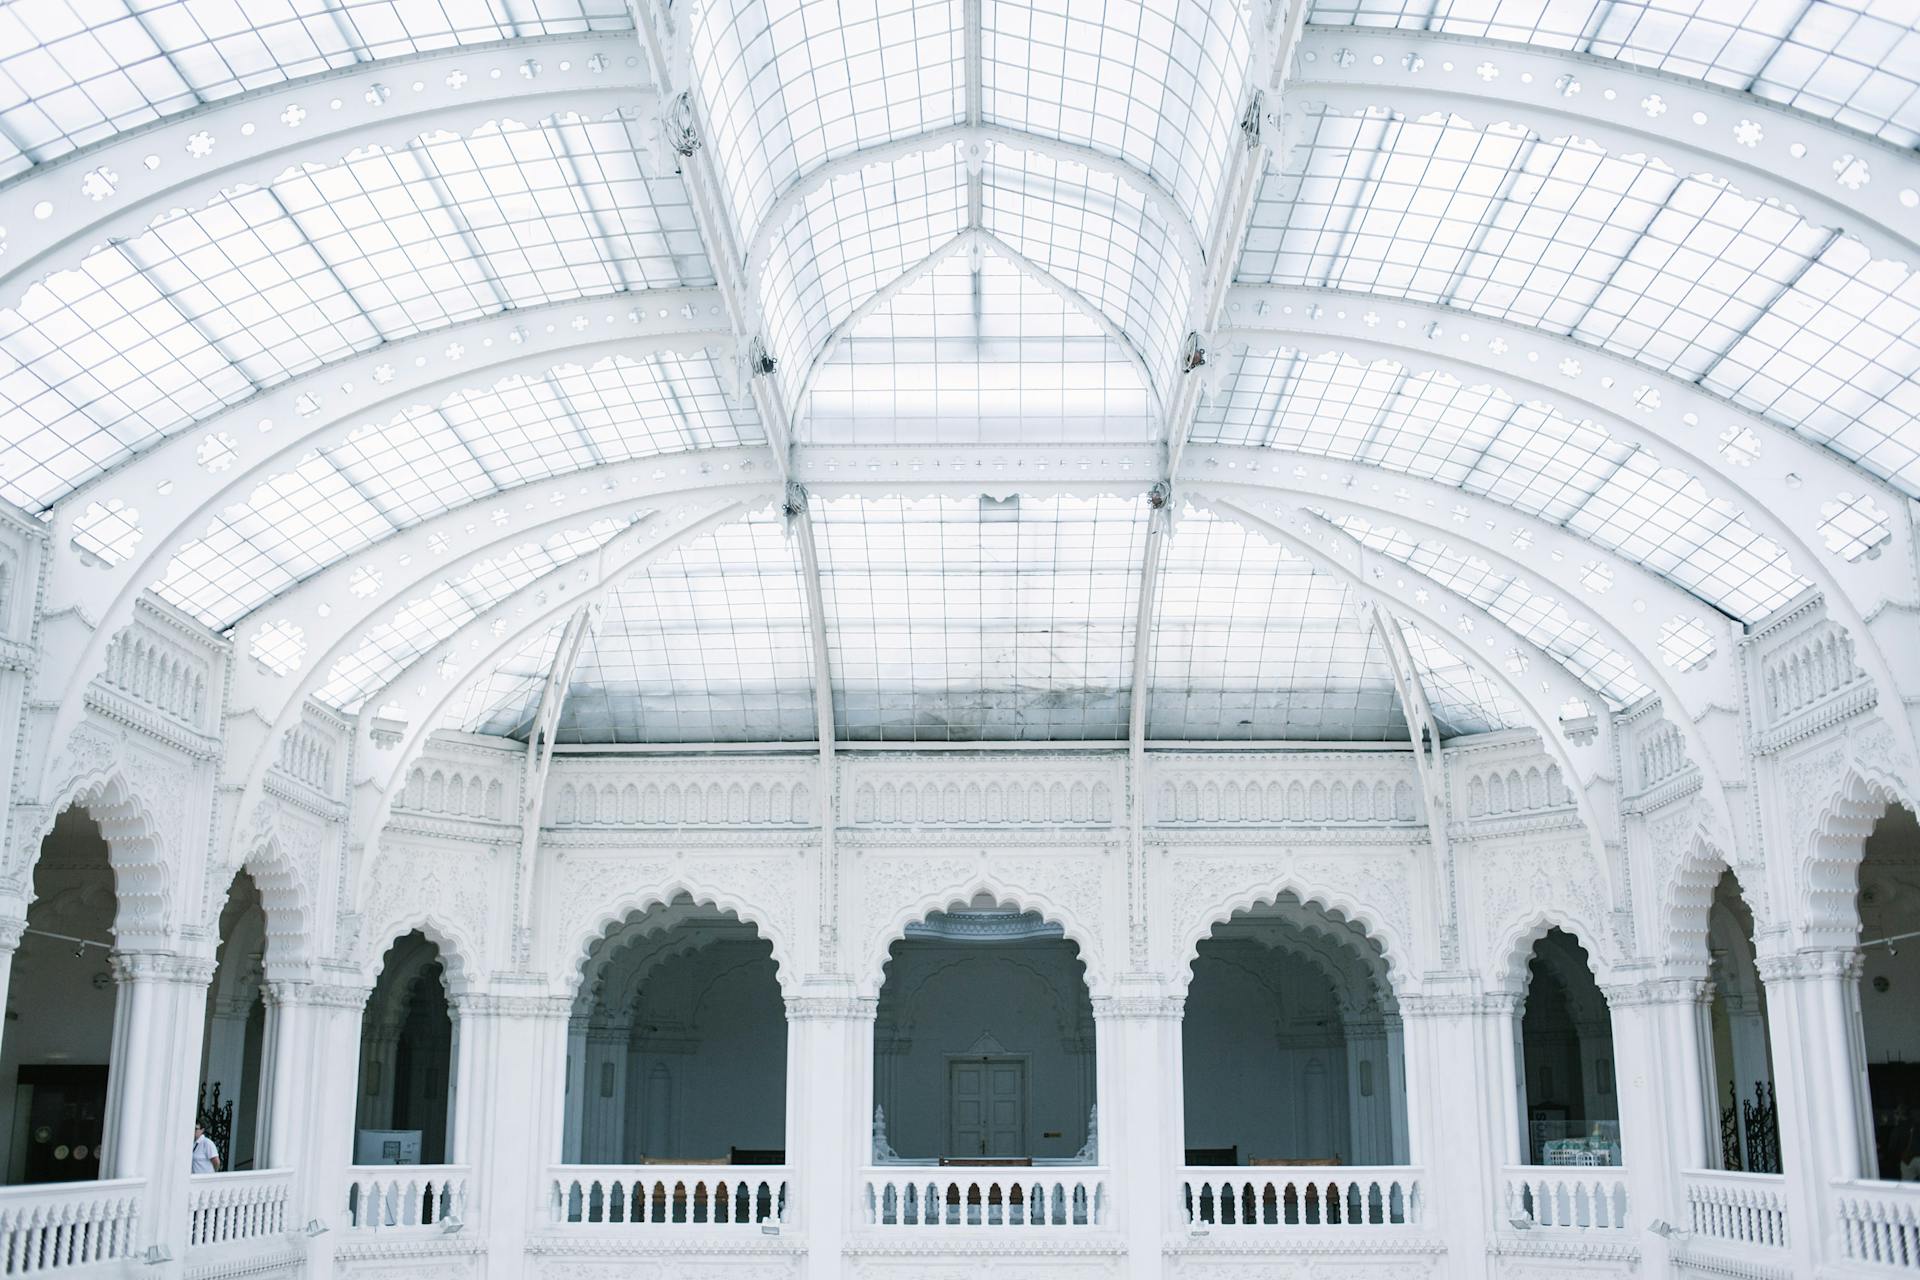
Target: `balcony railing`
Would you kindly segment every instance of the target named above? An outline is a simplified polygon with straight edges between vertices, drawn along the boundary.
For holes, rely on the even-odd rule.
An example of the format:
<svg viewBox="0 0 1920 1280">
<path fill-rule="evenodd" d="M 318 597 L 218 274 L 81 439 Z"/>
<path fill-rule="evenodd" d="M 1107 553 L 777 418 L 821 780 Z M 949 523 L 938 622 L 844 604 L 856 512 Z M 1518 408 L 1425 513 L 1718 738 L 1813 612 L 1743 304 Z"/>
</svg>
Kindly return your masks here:
<svg viewBox="0 0 1920 1280">
<path fill-rule="evenodd" d="M 1617 1167 L 1570 1167 L 1521 1165 L 1502 1169 L 1506 1218 L 1539 1227 L 1591 1231 L 1616 1231 L 1628 1228 L 1628 1190 L 1625 1170 Z"/>
<path fill-rule="evenodd" d="M 549 1169 L 548 1211 L 551 1223 L 562 1226 L 620 1225 L 748 1228 L 787 1221 L 788 1172 L 785 1166 L 759 1165 L 722 1166 L 700 1165 L 560 1166 Z"/>
<path fill-rule="evenodd" d="M 931 1228 L 1054 1227 L 1088 1229 L 1106 1225 L 1108 1214 L 1108 1176 L 1105 1169 L 1079 1165 L 1044 1167 L 979 1167 L 879 1166 L 865 1170 L 862 1210 L 866 1224 L 875 1227 Z"/>
<path fill-rule="evenodd" d="M 198 1248 L 281 1235 L 288 1230 L 287 1215 L 292 1183 L 292 1170 L 269 1170 L 191 1175 L 188 1184 L 188 1246 Z"/>
<path fill-rule="evenodd" d="M 120 1180 L 13 1187 L 0 1190 L 0 1276 L 71 1270 L 133 1256 L 136 1249 L 136 1231 L 146 1191 L 145 1179 Z"/>
<path fill-rule="evenodd" d="M 1404 1166 L 1318 1166 L 1245 1168 L 1228 1166 L 1195 1166 L 1182 1169 L 1184 1202 L 1189 1222 L 1195 1226 L 1249 1229 L 1303 1227 L 1365 1228 L 1411 1225 L 1421 1221 L 1424 1196 L 1422 1171 Z"/>
<path fill-rule="evenodd" d="M 1764 1248 L 1786 1248 L 1788 1241 L 1786 1194 L 1783 1175 L 1700 1170 L 1683 1173 L 1691 1230 L 1699 1237 Z"/>
<path fill-rule="evenodd" d="M 1860 1180 L 1834 1183 L 1834 1205 L 1839 1224 L 1842 1252 L 1846 1259 L 1920 1272 L 1920 1183 L 1896 1183 Z"/>
<path fill-rule="evenodd" d="M 349 1228 L 358 1231 L 385 1231 L 427 1228 L 447 1229 L 468 1219 L 471 1172 L 467 1166 L 438 1165 L 353 1166 L 349 1170 L 347 1210 Z"/>
</svg>

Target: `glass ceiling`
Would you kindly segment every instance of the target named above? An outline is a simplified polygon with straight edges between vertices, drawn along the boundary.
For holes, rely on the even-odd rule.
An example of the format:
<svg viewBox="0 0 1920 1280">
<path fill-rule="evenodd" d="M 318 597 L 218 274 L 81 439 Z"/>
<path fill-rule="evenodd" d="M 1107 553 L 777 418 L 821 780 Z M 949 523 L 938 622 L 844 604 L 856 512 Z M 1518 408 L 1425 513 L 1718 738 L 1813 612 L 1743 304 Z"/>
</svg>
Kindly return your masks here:
<svg viewBox="0 0 1920 1280">
<path fill-rule="evenodd" d="M 1832 555 L 1866 557 L 1920 480 L 1920 252 L 1885 260 L 1763 190 L 1535 127 L 1523 105 L 1478 121 L 1267 101 L 1289 144 L 1249 154 L 1240 127 L 1266 37 L 1236 0 L 710 0 L 678 7 L 702 157 L 687 173 L 718 185 L 696 205 L 687 177 L 658 169 L 651 105 L 606 118 L 505 119 L 485 95 L 412 142 L 302 155 L 269 181 L 197 193 L 148 227 L 72 250 L 46 279 L 15 278 L 0 320 L 0 497 L 43 519 L 84 511 L 75 546 L 110 562 L 131 542 L 140 496 L 114 487 L 126 461 L 174 436 L 194 440 L 211 523 L 157 534 L 169 551 L 152 589 L 206 626 L 245 634 L 255 662 L 318 679 L 323 702 L 352 714 L 440 643 L 470 661 L 476 617 L 563 572 L 663 498 L 587 511 L 566 533 L 512 540 L 495 517 L 535 509 L 554 481 L 620 463 L 766 442 L 733 351 L 553 361 L 383 410 L 266 478 L 238 470 L 233 425 L 263 390 L 323 382 L 340 361 L 421 334 L 461 347 L 480 324 L 534 305 L 714 285 L 725 275 L 733 328 L 777 358 L 770 390 L 799 447 L 1152 445 L 1168 439 L 1339 458 L 1479 496 L 1593 543 L 1580 583 L 1519 583 L 1496 570 L 1474 522 L 1438 536 L 1340 510 L 1336 525 L 1551 655 L 1613 708 L 1645 698 L 1657 666 L 1696 663 L 1721 619 L 1753 624 L 1826 579 L 1823 547 L 1763 538 L 1725 476 L 1786 471 L 1793 446 L 1828 450 L 1859 470 L 1856 491 L 1824 495 Z M 612 589 L 569 687 L 559 733 L 574 742 L 812 741 L 826 687 L 836 736 L 853 741 L 1125 740 L 1137 697 L 1152 739 L 1404 741 L 1383 642 L 1340 580 L 1233 524 L 1175 506 L 1156 579 L 1142 573 L 1152 516 L 1145 476 L 1102 497 L 869 494 L 808 503 L 820 578 L 803 573 L 794 527 L 776 507 L 685 543 Z M 633 26 L 614 0 L 38 0 L 0 6 L 0 206 L 16 219 L 90 176 L 89 146 L 186 111 L 238 128 L 234 96 L 437 48 Z M 1309 20 L 1539 45 L 1632 64 L 1809 113 L 1854 133 L 1876 181 L 1920 187 L 1920 7 L 1902 0 L 1314 0 Z M 1613 436 L 1578 396 L 1546 404 L 1424 367 L 1326 350 L 1211 351 L 1193 421 L 1178 420 L 1188 331 L 1213 323 L 1215 264 L 1241 284 L 1376 294 L 1545 330 L 1574 352 L 1605 351 L 1720 398 L 1713 465 Z M 394 586 L 352 578 L 362 620 L 338 654 L 303 653 L 297 588 L 388 539 L 430 556 L 486 549 L 471 572 Z M 1632 565 L 1663 575 L 1702 603 L 1659 654 L 1616 652 L 1569 612 L 1570 592 Z M 1487 655 L 1402 628 L 1448 735 L 1525 724 L 1488 678 Z M 473 682 L 448 724 L 523 735 L 559 638 L 554 628 Z M 1224 196 L 1234 162 L 1263 155 L 1250 212 Z M 825 681 L 813 670 L 816 621 L 827 639 Z"/>
</svg>

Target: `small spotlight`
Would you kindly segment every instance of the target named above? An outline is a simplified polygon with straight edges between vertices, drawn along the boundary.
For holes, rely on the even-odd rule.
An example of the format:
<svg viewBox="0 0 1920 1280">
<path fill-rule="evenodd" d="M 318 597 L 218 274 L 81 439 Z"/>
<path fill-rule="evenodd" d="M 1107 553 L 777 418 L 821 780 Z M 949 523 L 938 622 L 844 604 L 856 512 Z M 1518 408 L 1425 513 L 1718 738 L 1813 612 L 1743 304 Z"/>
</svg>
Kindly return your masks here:
<svg viewBox="0 0 1920 1280">
<path fill-rule="evenodd" d="M 760 1230 L 763 1235 L 773 1236 L 777 1236 L 781 1234 L 780 1226 L 777 1223 L 767 1222 L 761 1225 Z"/>
<path fill-rule="evenodd" d="M 1649 1225 L 1648 1230 L 1655 1235 L 1667 1240 L 1676 1242 L 1686 1240 L 1692 1233 L 1676 1227 L 1663 1219 L 1655 1219 Z"/>
<path fill-rule="evenodd" d="M 464 1224 L 458 1217 L 452 1216 L 442 1217 L 439 1225 L 441 1231 L 446 1234 L 454 1234 L 462 1230 Z"/>
<path fill-rule="evenodd" d="M 309 1220 L 304 1229 L 305 1233 L 308 1237 L 314 1237 L 326 1233 L 329 1229 L 326 1223 L 319 1219 L 315 1218 Z"/>
<path fill-rule="evenodd" d="M 1508 1219 L 1509 1225 L 1516 1230 L 1531 1230 L 1535 1225 L 1534 1221 L 1528 1217 L 1514 1216 Z"/>
<path fill-rule="evenodd" d="M 144 1264 L 150 1266 L 163 1264 L 173 1260 L 170 1250 L 165 1244 L 155 1244 L 148 1247 L 143 1257 Z"/>
</svg>

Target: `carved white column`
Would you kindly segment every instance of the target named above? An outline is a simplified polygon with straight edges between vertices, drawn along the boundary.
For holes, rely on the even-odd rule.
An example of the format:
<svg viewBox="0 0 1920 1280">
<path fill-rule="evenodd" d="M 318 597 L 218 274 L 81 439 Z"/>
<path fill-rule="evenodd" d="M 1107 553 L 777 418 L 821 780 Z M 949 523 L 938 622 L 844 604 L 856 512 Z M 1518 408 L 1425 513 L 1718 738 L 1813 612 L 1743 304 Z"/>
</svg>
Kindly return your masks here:
<svg viewBox="0 0 1920 1280">
<path fill-rule="evenodd" d="M 584 1114 L 588 1087 L 587 1072 L 587 1046 L 588 1024 L 584 1019 L 577 1018 L 569 1023 L 566 1052 L 566 1093 L 562 1130 L 562 1161 L 566 1163 L 583 1163 Z"/>
<path fill-rule="evenodd" d="M 1857 950 L 1832 948 L 1760 956 L 1758 963 L 1768 1000 L 1782 1164 L 1788 1187 L 1790 1241 L 1801 1266 L 1811 1271 L 1829 1258 L 1834 1228 L 1827 1210 L 1833 1180 L 1859 1178 L 1874 1168 L 1864 1037 L 1859 1008 L 1860 957 Z"/>
<path fill-rule="evenodd" d="M 101 1165 L 103 1178 L 146 1178 L 148 1183 L 140 1230 L 145 1244 L 163 1245 L 176 1261 L 184 1257 L 186 1244 L 186 1195 L 205 1004 L 214 966 L 211 960 L 157 952 L 114 951 L 110 959 L 117 988 Z"/>
<path fill-rule="evenodd" d="M 353 971 L 316 974 L 316 980 L 271 979 L 265 988 L 266 1016 L 262 1069 L 263 1167 L 294 1170 L 288 1221 L 294 1231 L 315 1220 L 332 1229 L 309 1242 L 308 1275 L 329 1275 L 333 1250 L 345 1237 L 348 1172 L 354 1160 L 361 1017 L 370 992 Z"/>
<path fill-rule="evenodd" d="M 1615 1092 L 1621 1123 L 1622 1158 L 1628 1175 L 1628 1229 L 1640 1233 L 1657 1218 L 1684 1229 L 1688 1226 L 1682 1172 L 1707 1166 L 1713 1085 L 1708 1022 L 1709 987 L 1703 977 L 1666 977 L 1612 983 L 1602 990 L 1610 1008 L 1615 1061 Z M 1669 1246 L 1666 1239 L 1647 1233 L 1636 1238 L 1655 1274 L 1662 1274 Z"/>
<path fill-rule="evenodd" d="M 803 994 L 787 998 L 788 1050 L 786 1154 L 792 1182 L 788 1213 L 807 1240 L 806 1274 L 814 1280 L 837 1280 L 845 1271 L 845 1240 L 865 1211 L 860 1177 L 871 1156 L 874 999 L 856 996 L 846 979 L 830 976 L 801 983 Z"/>
<path fill-rule="evenodd" d="M 502 1274 L 518 1274 L 525 1266 L 527 1231 L 549 1213 L 551 1167 L 561 1159 L 565 1099 L 565 1058 L 571 1000 L 546 994 L 538 984 L 526 983 L 526 991 L 457 994 L 452 1002 L 456 1020 L 456 1083 L 450 1139 L 451 1161 L 472 1168 L 471 1229 L 487 1239 L 491 1266 Z"/>
<path fill-rule="evenodd" d="M 1368 1010 L 1342 1010 L 1349 1110 L 1348 1162 L 1355 1164 L 1391 1163 L 1404 1143 L 1397 1140 L 1392 1087 L 1400 1071 L 1389 1063 L 1399 1048 L 1389 1037 L 1389 1019 Z"/>
<path fill-rule="evenodd" d="M 0 914 L 0 1048 L 4 1048 L 5 1029 L 7 1024 L 4 1016 L 10 994 L 11 967 L 25 928 L 24 913 L 10 902 Z"/>
<path fill-rule="evenodd" d="M 392 1127 L 396 1086 L 397 1050 L 404 1026 L 403 1021 L 371 1014 L 363 1025 L 358 1042 L 358 1068 L 357 1127 L 365 1129 L 388 1129 Z"/>
<path fill-rule="evenodd" d="M 1446 1240 L 1449 1274 L 1462 1280 L 1485 1275 L 1492 1224 L 1503 1203 L 1500 1168 L 1522 1160 L 1515 1040 L 1519 997 L 1514 992 L 1407 995 L 1400 1000 L 1407 1061 L 1409 1152 L 1413 1164 L 1423 1169 L 1426 1198 L 1422 1227 Z"/>
<path fill-rule="evenodd" d="M 1098 1163 L 1106 1170 L 1111 1190 L 1107 1212 L 1124 1237 L 1129 1254 L 1127 1274 L 1134 1280 L 1157 1280 L 1164 1272 L 1164 1246 L 1168 1233 L 1187 1230 L 1178 1174 L 1184 1163 L 1184 1097 L 1182 1039 L 1183 998 L 1142 983 L 1143 989 L 1093 999 L 1097 1046 Z"/>
<path fill-rule="evenodd" d="M 585 1036 L 584 1096 L 579 1104 L 583 1123 L 579 1145 L 581 1162 L 591 1164 L 619 1163 L 624 1157 L 627 1077 L 631 1028 L 623 1024 L 589 1029 Z M 575 1038 L 569 1033 L 570 1047 Z"/>
</svg>

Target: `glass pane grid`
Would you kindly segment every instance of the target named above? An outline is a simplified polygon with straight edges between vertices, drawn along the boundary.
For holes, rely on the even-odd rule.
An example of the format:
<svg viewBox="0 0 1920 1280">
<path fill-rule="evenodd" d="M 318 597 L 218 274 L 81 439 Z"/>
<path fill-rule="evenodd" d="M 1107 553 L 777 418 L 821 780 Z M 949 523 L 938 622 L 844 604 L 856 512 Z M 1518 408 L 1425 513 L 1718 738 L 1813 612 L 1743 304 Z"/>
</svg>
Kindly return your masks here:
<svg viewBox="0 0 1920 1280">
<path fill-rule="evenodd" d="M 958 235 L 966 224 L 967 184 L 954 147 L 948 146 L 836 179 L 815 192 L 775 242 L 766 271 L 769 340 L 781 365 L 779 376 L 790 394 L 797 394 L 806 371 L 830 333 L 860 305 Z"/>
<path fill-rule="evenodd" d="M 1104 0 L 1091 4 L 1068 4 L 1066 0 L 1013 3 L 983 0 L 983 111 L 988 121 L 1092 147 L 1130 162 L 1165 185 L 1202 235 L 1209 228 L 1230 145 L 1252 45 L 1240 4 L 1181 0 Z"/>
<path fill-rule="evenodd" d="M 1909 147 L 1920 144 L 1920 12 L 1904 0 L 1817 0 L 1789 3 L 1759 0 L 1484 0 L 1436 5 L 1430 0 L 1316 0 L 1310 15 L 1311 22 L 1333 25 L 1394 26 L 1541 45 L 1616 59 L 1752 93 Z"/>
<path fill-rule="evenodd" d="M 1443 738 L 1531 726 L 1522 710 L 1479 670 L 1462 660 L 1452 648 L 1419 628 L 1401 620 L 1401 630 Z"/>
<path fill-rule="evenodd" d="M 1148 513 L 1145 498 L 1035 498 L 1016 495 L 1007 499 L 847 499 L 815 504 L 837 736 L 853 741 L 1124 740 L 1128 730 L 1133 639 Z"/>
<path fill-rule="evenodd" d="M 662 742 L 691 743 L 806 740 L 816 738 L 811 638 L 798 556 L 778 511 L 767 511 L 703 535 L 622 581 L 607 597 L 598 624 L 576 669 L 555 735 L 561 742 Z"/>
<path fill-rule="evenodd" d="M 870 0 L 747 0 L 739 5 L 712 5 L 693 19 L 692 60 L 703 108 L 738 229 L 750 237 L 782 190 L 826 161 L 855 150 L 965 121 L 964 36 L 961 0 L 886 6 Z"/>
<path fill-rule="evenodd" d="M 1392 361 L 1363 363 L 1339 356 L 1304 356 L 1292 351 L 1243 354 L 1220 397 L 1201 404 L 1191 438 L 1198 443 L 1251 444 L 1358 461 L 1452 485 L 1566 527 L 1668 577 L 1725 613 L 1750 622 L 1763 616 L 1805 587 L 1786 556 L 1722 499 L 1712 499 L 1696 477 L 1658 464 L 1643 452 L 1615 440 L 1591 422 L 1570 420 L 1539 404 L 1520 404 L 1488 386 L 1467 387 L 1442 374 L 1410 374 Z"/>
<path fill-rule="evenodd" d="M 1557 659 L 1577 679 L 1599 691 L 1616 710 L 1652 692 L 1636 674 L 1632 662 L 1599 639 L 1590 625 L 1572 620 L 1563 606 L 1549 595 L 1536 592 L 1478 558 L 1460 554 L 1444 542 L 1418 539 L 1396 528 L 1374 525 L 1360 517 L 1328 517 L 1358 540 L 1476 604 L 1520 635 Z M 1492 658 L 1505 664 L 1517 680 L 1525 680 L 1524 663 L 1517 652 L 1489 653 Z"/>
<path fill-rule="evenodd" d="M 477 565 L 456 579 L 443 579 L 366 632 L 356 647 L 336 662 L 315 697 L 349 715 L 357 713 L 366 700 L 388 686 L 413 661 L 511 593 L 602 546 L 630 523 L 625 519 L 605 519 L 582 529 L 554 535 L 542 543 L 527 543 Z"/>
<path fill-rule="evenodd" d="M 477 0 L 306 0 L 244 5 L 227 0 L 34 0 L 0 7 L 0 134 L 26 153 L 17 161 L 0 161 L 0 177 L 143 124 L 254 88 L 378 59 L 514 37 L 632 29 L 628 10 L 617 0 L 519 0 L 510 8 Z"/>
<path fill-rule="evenodd" d="M 842 349 L 833 354 L 811 392 L 804 421 L 804 438 L 820 443 L 1007 443 L 1031 440 L 1145 442 L 1151 433 L 1149 398 L 1135 366 L 1090 318 L 1026 274 L 991 253 L 974 260 L 958 252 L 855 326 Z"/>
<path fill-rule="evenodd" d="M 1161 558 L 1150 675 L 1147 736 L 1162 740 L 1405 741 L 1407 725 L 1379 639 L 1362 619 L 1344 584 L 1235 524 L 1189 510 L 1178 521 Z"/>
<path fill-rule="evenodd" d="M 550 672 L 567 624 L 562 621 L 541 634 L 470 686 L 463 695 L 451 703 L 441 727 L 468 732 L 523 739 L 527 739 L 545 682 Z"/>
<path fill-rule="evenodd" d="M 996 145 L 990 150 L 983 195 L 985 227 L 1042 270 L 1082 295 L 1133 342 L 1159 387 L 1171 386 L 1174 365 L 1185 338 L 1184 320 L 1193 284 L 1167 226 L 1131 187 L 1080 166 Z"/>
<path fill-rule="evenodd" d="M 544 375 L 508 378 L 489 390 L 458 393 L 437 408 L 410 410 L 384 425 L 367 424 L 345 441 L 253 491 L 247 500 L 225 511 L 206 535 L 183 548 L 159 591 L 218 630 L 227 627 L 264 600 L 379 539 L 467 504 L 497 498 L 519 510 L 534 509 L 540 496 L 513 490 L 605 463 L 762 438 L 751 408 L 731 406 L 722 391 L 720 373 L 706 353 L 685 357 L 668 353 L 636 361 L 617 356 L 588 369 L 565 365 Z"/>
</svg>

